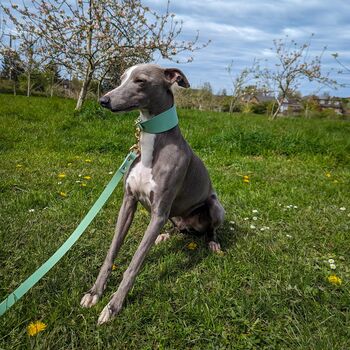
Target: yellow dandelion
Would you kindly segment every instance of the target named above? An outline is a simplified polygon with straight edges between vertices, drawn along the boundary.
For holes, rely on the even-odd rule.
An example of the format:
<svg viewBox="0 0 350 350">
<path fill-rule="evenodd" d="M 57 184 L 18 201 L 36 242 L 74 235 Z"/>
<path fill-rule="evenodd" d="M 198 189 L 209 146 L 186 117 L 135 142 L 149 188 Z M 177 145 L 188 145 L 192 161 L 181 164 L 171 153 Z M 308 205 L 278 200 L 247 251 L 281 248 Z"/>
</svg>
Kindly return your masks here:
<svg viewBox="0 0 350 350">
<path fill-rule="evenodd" d="M 86 164 L 87 163 L 91 163 L 93 161 L 90 159 L 85 159 Z"/>
<path fill-rule="evenodd" d="M 22 168 L 24 166 L 21 164 L 16 164 L 16 168 Z"/>
<path fill-rule="evenodd" d="M 326 175 L 325 173 L 326 177 L 330 178 L 331 177 L 331 173 L 326 173 Z"/>
<path fill-rule="evenodd" d="M 47 325 L 44 323 L 40 321 L 35 321 L 37 322 L 31 322 L 27 327 L 27 334 L 30 336 L 34 336 L 40 332 L 46 329 Z"/>
<path fill-rule="evenodd" d="M 248 175 L 244 175 L 243 178 L 243 182 L 245 183 L 249 183 L 250 182 L 249 177 Z"/>
<path fill-rule="evenodd" d="M 90 180 L 91 178 L 91 176 L 84 176 L 83 179 Z"/>
<path fill-rule="evenodd" d="M 62 197 L 67 197 L 67 193 L 62 191 L 58 193 L 60 194 L 59 195 Z"/>
<path fill-rule="evenodd" d="M 86 187 L 87 185 L 87 184 L 83 182 L 79 185 L 82 187 Z"/>
<path fill-rule="evenodd" d="M 60 173 L 59 175 L 58 173 L 58 178 L 62 179 L 66 177 L 66 174 L 62 173 Z"/>
<path fill-rule="evenodd" d="M 342 283 L 342 282 L 341 278 L 335 275 L 330 275 L 328 278 L 328 282 L 334 285 L 341 285 Z"/>
<path fill-rule="evenodd" d="M 118 268 L 116 264 L 113 264 L 112 267 L 112 271 L 118 270 L 116 269 Z"/>
<path fill-rule="evenodd" d="M 187 247 L 189 250 L 195 250 L 197 248 L 197 244 L 194 242 L 192 242 L 188 244 Z"/>
</svg>

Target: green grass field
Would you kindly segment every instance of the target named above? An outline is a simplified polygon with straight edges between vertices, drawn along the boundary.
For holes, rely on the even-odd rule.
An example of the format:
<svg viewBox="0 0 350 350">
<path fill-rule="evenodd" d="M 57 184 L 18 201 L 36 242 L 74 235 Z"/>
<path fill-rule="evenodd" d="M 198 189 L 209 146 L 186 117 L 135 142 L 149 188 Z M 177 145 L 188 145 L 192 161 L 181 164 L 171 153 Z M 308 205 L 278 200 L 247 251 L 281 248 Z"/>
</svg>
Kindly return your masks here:
<svg viewBox="0 0 350 350">
<path fill-rule="evenodd" d="M 83 309 L 78 305 L 83 293 L 92 286 L 113 235 L 116 217 L 122 198 L 121 185 L 79 241 L 60 262 L 25 296 L 0 318 L 0 349 L 350 349 L 350 122 L 295 119 L 283 119 L 272 122 L 261 116 L 228 114 L 179 110 L 181 130 L 195 151 L 206 163 L 219 196 L 227 212 L 225 225 L 218 232 L 225 256 L 210 254 L 201 238 L 177 234 L 170 240 L 152 249 L 120 314 L 110 323 L 101 327 L 96 326 L 98 315 L 115 290 L 141 238 L 149 220 L 148 214 L 140 207 L 120 254 L 103 298 L 93 309 Z M 0 219 L 0 300 L 4 298 L 55 252 L 76 227 L 118 167 L 133 142 L 133 120 L 137 114 L 114 115 L 91 104 L 79 115 L 73 115 L 74 101 L 59 99 L 31 98 L 0 95 L 0 188 L 1 196 Z M 26 327 L 39 319 L 48 327 L 36 336 L 28 337 Z M 332 284 L 327 278 L 333 274 L 341 279 L 341 284 Z M 191 250 L 186 246 L 191 242 L 197 243 L 197 249 Z M 331 269 L 328 259 L 333 259 L 337 269 Z M 244 176 L 249 176 L 249 183 L 244 182 Z"/>
</svg>

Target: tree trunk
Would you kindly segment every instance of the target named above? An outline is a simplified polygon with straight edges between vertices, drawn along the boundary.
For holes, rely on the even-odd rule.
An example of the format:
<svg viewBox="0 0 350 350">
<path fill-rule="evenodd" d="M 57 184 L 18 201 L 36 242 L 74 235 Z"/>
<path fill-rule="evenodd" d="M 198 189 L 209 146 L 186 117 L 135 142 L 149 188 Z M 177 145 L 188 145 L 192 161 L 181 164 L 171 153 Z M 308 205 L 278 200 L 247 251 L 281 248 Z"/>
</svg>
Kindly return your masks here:
<svg viewBox="0 0 350 350">
<path fill-rule="evenodd" d="M 283 100 L 279 101 L 281 100 L 277 99 L 277 108 L 275 112 L 274 113 L 272 109 L 272 113 L 273 113 L 271 117 L 272 120 L 276 119 L 280 111 L 281 105 Z"/>
<path fill-rule="evenodd" d="M 29 70 L 27 73 L 27 97 L 29 97 L 31 93 L 31 86 L 30 88 L 31 82 L 31 74 Z"/>
<path fill-rule="evenodd" d="M 54 76 L 52 73 L 51 79 L 50 94 L 51 99 L 53 97 L 53 93 L 54 81 Z"/>
<path fill-rule="evenodd" d="M 232 114 L 234 104 L 234 100 L 233 95 L 230 102 L 229 113 Z"/>
<path fill-rule="evenodd" d="M 101 80 L 98 81 L 97 90 L 97 102 L 99 102 L 100 94 L 100 92 Z"/>
<path fill-rule="evenodd" d="M 79 111 L 81 108 L 86 99 L 87 94 L 92 78 L 93 72 L 89 67 L 84 78 L 83 84 L 81 89 L 79 95 L 75 109 L 77 111 Z"/>
</svg>

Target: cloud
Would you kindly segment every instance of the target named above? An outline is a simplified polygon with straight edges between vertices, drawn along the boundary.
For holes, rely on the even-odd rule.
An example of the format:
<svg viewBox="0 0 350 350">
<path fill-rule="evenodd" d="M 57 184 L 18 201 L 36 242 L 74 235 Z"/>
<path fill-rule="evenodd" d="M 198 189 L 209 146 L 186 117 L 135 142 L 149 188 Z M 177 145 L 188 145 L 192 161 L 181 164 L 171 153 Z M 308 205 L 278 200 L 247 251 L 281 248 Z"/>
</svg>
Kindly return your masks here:
<svg viewBox="0 0 350 350">
<path fill-rule="evenodd" d="M 170 10 L 175 13 L 177 18 L 184 21 L 183 30 L 185 39 L 191 39 L 199 29 L 201 41 L 205 42 L 210 39 L 212 43 L 206 48 L 195 53 L 195 61 L 182 67 L 187 73 L 194 87 L 199 85 L 206 81 L 210 82 L 216 91 L 223 88 L 230 89 L 230 79 L 225 69 L 233 59 L 234 69 L 238 71 L 251 64 L 254 58 L 273 61 L 274 55 L 270 49 L 273 45 L 273 39 L 283 38 L 287 35 L 299 43 L 309 42 L 312 33 L 316 34 L 311 41 L 310 55 L 319 55 L 326 45 L 328 49 L 323 56 L 324 68 L 336 71 L 340 68 L 334 60 L 330 53 L 339 52 L 344 64 L 350 66 L 350 24 L 348 17 L 350 10 L 350 2 L 339 0 L 333 0 L 331 4 L 322 0 L 268 0 L 263 2 L 256 0 L 252 0 L 244 2 L 240 0 L 210 0 L 206 1 L 194 0 L 172 0 Z M 165 7 L 163 0 L 147 0 L 147 5 L 159 11 L 164 11 Z M 300 88 L 305 93 L 314 92 L 315 88 L 306 82 Z M 350 87 L 333 93 L 344 96 L 350 96 Z M 341 81 L 350 84 L 350 75 L 338 77 L 332 74 Z M 159 62 L 168 66 L 172 64 L 160 59 Z"/>
<path fill-rule="evenodd" d="M 267 0 L 263 1 L 253 0 L 171 0 L 170 11 L 175 13 L 177 19 L 183 21 L 183 29 L 179 40 L 192 40 L 199 30 L 200 42 L 205 43 L 211 39 L 210 45 L 202 50 L 195 52 L 195 59 L 193 63 L 181 65 L 180 68 L 185 71 L 193 86 L 198 86 L 208 81 L 216 91 L 223 88 L 230 90 L 230 78 L 225 70 L 233 59 L 234 73 L 251 65 L 254 59 L 266 59 L 273 64 L 274 60 L 274 55 L 270 48 L 273 47 L 273 40 L 283 38 L 287 35 L 299 43 L 310 42 L 311 33 L 315 34 L 311 41 L 310 55 L 319 55 L 326 45 L 327 49 L 323 56 L 324 69 L 333 69 L 333 76 L 340 81 L 348 84 L 348 88 L 344 88 L 334 93 L 343 96 L 350 96 L 350 74 L 338 76 L 334 73 L 341 68 L 330 54 L 337 52 L 340 56 L 340 61 L 350 68 L 350 23 L 349 19 L 350 7 L 350 1 L 338 0 L 329 1 L 319 0 Z M 165 13 L 167 1 L 162 0 L 143 0 L 143 3 L 159 13 Z M 302 93 L 310 93 L 313 88 L 306 82 L 301 86 Z M 156 61 L 165 66 L 173 66 L 173 63 L 156 56 Z M 9 4 L 10 0 L 1 0 L 4 5 Z"/>
</svg>

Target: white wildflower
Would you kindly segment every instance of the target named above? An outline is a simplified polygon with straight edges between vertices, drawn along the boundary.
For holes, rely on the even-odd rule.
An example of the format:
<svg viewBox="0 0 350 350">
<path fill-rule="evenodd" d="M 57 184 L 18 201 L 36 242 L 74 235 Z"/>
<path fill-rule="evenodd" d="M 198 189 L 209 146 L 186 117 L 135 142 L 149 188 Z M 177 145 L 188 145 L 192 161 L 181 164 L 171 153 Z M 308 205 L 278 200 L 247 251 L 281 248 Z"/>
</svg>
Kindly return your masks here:
<svg viewBox="0 0 350 350">
<path fill-rule="evenodd" d="M 334 264 L 330 264 L 330 268 L 333 270 L 337 269 L 336 268 L 336 265 Z"/>
<path fill-rule="evenodd" d="M 30 213 L 35 211 L 35 209 L 29 209 L 29 211 Z"/>
<path fill-rule="evenodd" d="M 328 259 L 329 264 L 334 264 L 335 260 L 334 262 L 334 259 Z"/>
<path fill-rule="evenodd" d="M 253 211 L 252 209 L 252 213 L 258 213 L 258 210 L 254 209 Z"/>
<path fill-rule="evenodd" d="M 255 229 L 257 227 L 253 225 L 250 225 L 250 226 L 251 229 Z"/>
<path fill-rule="evenodd" d="M 259 219 L 256 217 L 251 218 L 255 221 Z"/>
<path fill-rule="evenodd" d="M 341 207 L 339 208 L 341 211 L 345 211 L 347 209 L 345 207 Z"/>
</svg>

